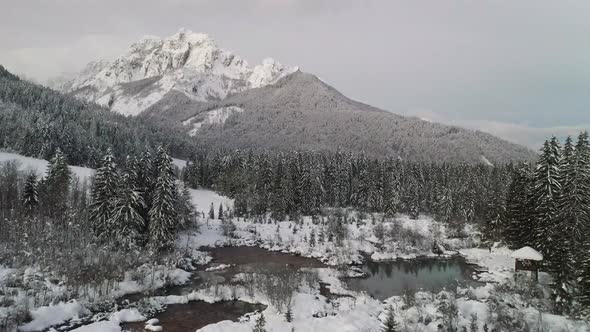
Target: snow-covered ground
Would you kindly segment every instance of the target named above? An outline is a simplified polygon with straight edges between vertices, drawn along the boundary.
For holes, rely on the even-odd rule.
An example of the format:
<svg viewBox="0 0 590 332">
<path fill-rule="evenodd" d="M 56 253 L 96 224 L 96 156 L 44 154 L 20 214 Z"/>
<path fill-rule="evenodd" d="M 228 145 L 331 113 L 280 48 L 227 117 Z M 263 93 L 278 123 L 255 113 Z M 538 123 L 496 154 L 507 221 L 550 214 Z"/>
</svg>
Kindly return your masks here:
<svg viewBox="0 0 590 332">
<path fill-rule="evenodd" d="M 421 217 L 417 221 L 403 215 L 384 224 L 385 240 L 381 240 L 375 235 L 380 216 L 359 220 L 358 215 L 348 211 L 354 220 L 347 224 L 348 235 L 340 244 L 327 240 L 327 223 L 315 222 L 307 216 L 301 222 L 256 222 L 239 219 L 234 220 L 235 230 L 232 236 L 223 236 L 224 223 L 220 220 L 206 218 L 212 202 L 216 213 L 221 202 L 225 210 L 233 208 L 233 201 L 208 190 L 190 190 L 193 202 L 205 217 L 200 219 L 199 231 L 188 230 L 178 235 L 177 247 L 195 263 L 204 265 L 212 260 L 208 253 L 202 250 L 202 246 L 242 245 L 259 246 L 270 250 L 288 252 L 321 259 L 329 265 L 340 266 L 361 261 L 367 253 L 374 261 L 400 258 L 411 259 L 420 256 L 434 256 L 431 249 L 434 242 L 447 248 L 444 255 L 459 254 L 485 271 L 475 276 L 488 284 L 476 288 L 460 289 L 455 293 L 417 292 L 410 306 L 404 297 L 394 296 L 382 302 L 362 293 L 350 290 L 342 280 L 343 276 L 351 275 L 350 271 L 329 267 L 314 269 L 320 280 L 334 296 L 326 298 L 317 287 L 303 286 L 293 296 L 293 322 L 287 322 L 284 317 L 264 294 L 258 291 L 252 292 L 239 285 L 219 285 L 193 291 L 190 295 L 153 297 L 147 302 L 155 306 L 199 300 L 210 302 L 233 299 L 269 305 L 263 312 L 267 322 L 267 331 L 331 331 L 379 331 L 388 306 L 392 306 L 403 331 L 437 331 L 442 318 L 439 308 L 450 297 L 458 307 L 458 325 L 468 327 L 473 314 L 477 314 L 479 331 L 487 320 L 490 332 L 501 313 L 526 321 L 532 330 L 555 331 L 590 331 L 587 323 L 549 314 L 540 303 L 547 300 L 528 300 L 518 293 L 518 286 L 513 283 L 514 267 L 513 252 L 505 247 L 477 248 L 477 238 L 475 229 L 467 228 L 467 233 L 473 235 L 465 239 L 448 239 L 445 226 L 429 217 Z M 104 297 L 112 299 L 127 294 L 187 283 L 192 273 L 170 266 L 144 265 L 130 272 Z M 21 289 L 14 305 L 27 305 L 31 310 L 31 321 L 19 328 L 23 331 L 42 330 L 88 314 L 87 299 L 64 301 L 34 308 L 26 292 Z M 36 268 L 16 269 L 0 266 L 0 289 L 6 289 L 10 285 L 27 285 L 40 282 L 48 286 L 46 292 L 57 299 L 63 295 L 64 287 L 50 282 L 50 276 Z M 122 322 L 143 321 L 150 317 L 135 309 L 116 310 L 99 321 L 73 330 L 79 332 L 120 332 Z M 198 331 L 204 332 L 230 332 L 251 331 L 258 314 L 243 316 L 238 322 L 224 321 L 209 325 Z M 17 159 L 23 168 L 43 172 L 48 162 L 7 153 L 0 153 L 0 161 Z M 93 173 L 92 169 L 72 168 L 77 175 L 87 177 Z M 9 313 L 10 307 L 0 307 L 0 320 Z M 210 273 L 230 266 L 213 265 Z M 541 274 L 541 284 L 546 286 L 548 275 Z M 183 167 L 184 161 L 176 160 L 175 164 Z M 394 234 L 405 234 L 401 238 Z"/>
<path fill-rule="evenodd" d="M 192 117 L 182 122 L 186 126 L 191 126 L 191 128 L 188 132 L 190 136 L 195 136 L 200 128 L 204 125 L 217 124 L 221 124 L 225 123 L 228 118 L 235 113 L 241 113 L 245 111 L 241 108 L 236 106 L 228 106 L 211 110 L 206 112 L 206 114 L 200 114 L 194 117 Z"/>
<path fill-rule="evenodd" d="M 204 213 L 208 215 L 212 202 L 214 206 L 215 215 L 217 215 L 220 203 L 222 204 L 224 211 L 228 209 L 233 209 L 233 200 L 226 197 L 220 195 L 213 191 L 204 189 L 190 189 L 193 204 L 196 208 L 199 213 Z"/>
<path fill-rule="evenodd" d="M 17 154 L 4 152 L 0 152 L 0 163 L 10 161 L 17 161 L 19 165 L 19 169 L 23 171 L 30 171 L 34 172 L 38 175 L 45 175 L 46 170 L 49 162 L 45 160 L 27 157 Z M 74 175 L 78 177 L 81 180 L 85 180 L 90 178 L 94 173 L 94 169 L 82 167 L 74 166 L 69 166 Z"/>
</svg>

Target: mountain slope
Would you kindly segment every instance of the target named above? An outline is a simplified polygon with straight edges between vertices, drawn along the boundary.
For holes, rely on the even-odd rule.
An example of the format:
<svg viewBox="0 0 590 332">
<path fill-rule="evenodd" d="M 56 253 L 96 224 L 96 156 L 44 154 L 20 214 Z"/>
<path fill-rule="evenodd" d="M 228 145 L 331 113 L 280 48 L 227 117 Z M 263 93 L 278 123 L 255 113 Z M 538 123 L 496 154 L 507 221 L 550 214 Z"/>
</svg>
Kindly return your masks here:
<svg viewBox="0 0 590 332">
<path fill-rule="evenodd" d="M 95 166 L 107 148 L 111 147 L 118 156 L 123 158 L 127 155 L 141 152 L 147 147 L 162 144 L 166 145 L 173 156 L 186 157 L 196 146 L 186 135 L 173 126 L 156 123 L 136 118 L 129 118 L 112 112 L 95 104 L 80 101 L 72 97 L 20 79 L 0 66 L 0 150 L 12 151 L 31 157 L 46 159 L 52 158 L 58 148 L 63 151 L 71 164 L 81 166 Z"/>
<path fill-rule="evenodd" d="M 169 94 L 146 110 L 142 117 L 148 117 L 157 122 L 171 120 L 183 123 L 187 131 L 202 144 L 227 148 L 271 150 L 318 150 L 356 152 L 363 151 L 373 157 L 395 156 L 405 160 L 420 162 L 465 162 L 475 164 L 502 163 L 519 160 L 530 160 L 536 155 L 529 149 L 500 139 L 486 133 L 428 122 L 412 117 L 401 116 L 349 99 L 313 75 L 298 71 L 271 85 L 238 93 L 218 102 L 194 102 L 176 94 Z"/>
<path fill-rule="evenodd" d="M 183 30 L 168 38 L 148 37 L 135 44 L 124 54 L 113 61 L 101 61 L 92 63 L 80 74 L 59 84 L 59 88 L 79 98 L 97 102 L 119 113 L 136 116 L 143 123 L 176 130 L 192 135 L 197 143 L 209 147 L 267 150 L 314 150 L 364 152 L 373 157 L 398 157 L 405 160 L 421 162 L 461 162 L 485 164 L 534 159 L 534 153 L 526 148 L 507 142 L 485 133 L 432 123 L 409 117 L 400 116 L 350 99 L 316 77 L 281 65 L 271 60 L 265 60 L 262 65 L 251 67 L 240 57 L 222 49 L 207 35 Z"/>
<path fill-rule="evenodd" d="M 52 85 L 58 89 L 84 99 L 108 106 L 114 111 L 127 115 L 137 115 L 171 91 L 180 92 L 193 100 L 202 101 L 221 100 L 230 94 L 270 84 L 296 69 L 285 67 L 271 59 L 264 60 L 262 64 L 250 68 L 246 61 L 234 54 L 218 47 L 214 40 L 207 35 L 182 29 L 177 33 L 163 40 L 158 37 L 146 37 L 131 46 L 126 53 L 112 61 L 99 61 L 90 63 L 84 70 L 72 78 L 55 81 Z"/>
</svg>

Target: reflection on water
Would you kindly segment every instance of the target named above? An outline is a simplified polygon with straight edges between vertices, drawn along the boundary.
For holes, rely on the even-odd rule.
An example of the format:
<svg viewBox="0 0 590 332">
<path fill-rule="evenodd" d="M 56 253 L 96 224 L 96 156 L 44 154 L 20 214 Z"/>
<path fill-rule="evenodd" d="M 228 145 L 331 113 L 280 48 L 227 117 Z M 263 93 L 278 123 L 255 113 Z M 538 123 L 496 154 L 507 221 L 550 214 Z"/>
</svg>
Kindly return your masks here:
<svg viewBox="0 0 590 332">
<path fill-rule="evenodd" d="M 437 291 L 457 285 L 476 284 L 469 276 L 475 271 L 460 258 L 443 260 L 433 259 L 404 260 L 381 262 L 376 262 L 368 260 L 362 267 L 363 272 L 369 277 L 351 279 L 347 281 L 350 288 L 359 291 L 365 291 L 376 298 L 382 300 L 395 295 L 401 295 L 405 289 Z"/>
</svg>

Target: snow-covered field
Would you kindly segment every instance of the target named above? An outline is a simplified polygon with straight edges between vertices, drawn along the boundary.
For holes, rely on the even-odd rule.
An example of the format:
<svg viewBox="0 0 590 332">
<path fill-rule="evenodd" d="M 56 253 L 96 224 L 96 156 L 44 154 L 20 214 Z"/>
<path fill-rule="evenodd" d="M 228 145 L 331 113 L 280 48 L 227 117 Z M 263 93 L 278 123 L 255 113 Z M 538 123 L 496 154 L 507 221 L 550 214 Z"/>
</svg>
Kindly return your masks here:
<svg viewBox="0 0 590 332">
<path fill-rule="evenodd" d="M 23 171 L 30 171 L 34 172 L 38 175 L 45 175 L 46 170 L 49 162 L 45 160 L 27 157 L 17 154 L 4 152 L 0 152 L 0 163 L 10 161 L 17 161 L 19 165 L 19 169 Z M 76 176 L 81 180 L 85 180 L 90 178 L 94 174 L 94 170 L 90 168 L 81 167 L 75 166 L 69 166 L 74 175 Z"/>
</svg>

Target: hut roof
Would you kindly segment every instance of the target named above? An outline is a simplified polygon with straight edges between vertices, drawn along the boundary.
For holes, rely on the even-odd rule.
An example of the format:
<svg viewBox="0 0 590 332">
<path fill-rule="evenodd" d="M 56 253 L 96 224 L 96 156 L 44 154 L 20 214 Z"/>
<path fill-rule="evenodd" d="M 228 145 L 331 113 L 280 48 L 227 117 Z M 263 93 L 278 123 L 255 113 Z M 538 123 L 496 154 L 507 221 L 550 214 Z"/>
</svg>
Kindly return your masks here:
<svg viewBox="0 0 590 332">
<path fill-rule="evenodd" d="M 542 261 L 543 259 L 543 255 L 536 250 L 530 247 L 526 246 L 522 248 L 517 250 L 512 253 L 512 257 L 516 259 L 523 260 L 527 260 Z"/>
</svg>

